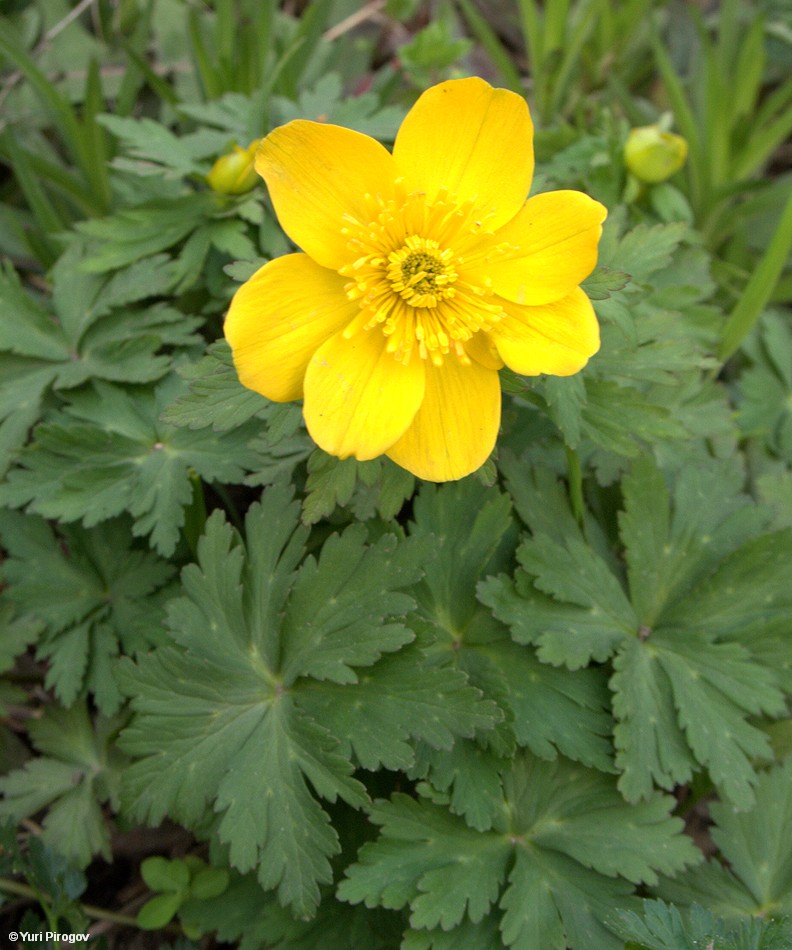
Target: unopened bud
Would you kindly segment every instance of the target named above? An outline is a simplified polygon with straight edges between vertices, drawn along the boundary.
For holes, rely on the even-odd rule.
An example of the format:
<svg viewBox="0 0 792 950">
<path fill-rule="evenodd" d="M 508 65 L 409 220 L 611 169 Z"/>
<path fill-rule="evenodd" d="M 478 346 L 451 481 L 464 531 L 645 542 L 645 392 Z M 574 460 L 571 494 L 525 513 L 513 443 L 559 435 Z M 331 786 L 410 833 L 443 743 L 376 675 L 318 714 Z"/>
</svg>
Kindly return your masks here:
<svg viewBox="0 0 792 950">
<path fill-rule="evenodd" d="M 232 152 L 222 156 L 216 161 L 207 175 L 206 180 L 212 190 L 220 194 L 233 195 L 241 195 L 253 189 L 258 184 L 259 179 L 254 167 L 255 154 L 259 144 L 259 140 L 255 140 L 246 148 L 235 145 Z"/>
<path fill-rule="evenodd" d="M 624 149 L 624 160 L 629 171 L 640 181 L 653 184 L 665 181 L 683 167 L 687 156 L 688 146 L 686 141 L 682 136 L 666 131 L 659 125 L 634 128 L 628 136 Z"/>
</svg>

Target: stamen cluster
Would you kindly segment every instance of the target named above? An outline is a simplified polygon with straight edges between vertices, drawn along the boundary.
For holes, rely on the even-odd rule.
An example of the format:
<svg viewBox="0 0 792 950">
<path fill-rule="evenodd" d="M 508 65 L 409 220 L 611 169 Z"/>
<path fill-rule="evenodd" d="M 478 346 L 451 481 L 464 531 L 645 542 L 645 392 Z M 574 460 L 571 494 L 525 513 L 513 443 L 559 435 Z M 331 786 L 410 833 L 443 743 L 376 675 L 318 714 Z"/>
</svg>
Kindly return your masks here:
<svg viewBox="0 0 792 950">
<path fill-rule="evenodd" d="M 444 192 L 430 203 L 423 192 L 406 193 L 402 189 L 396 198 L 387 202 L 369 197 L 371 219 L 364 223 L 349 216 L 344 230 L 353 262 L 339 269 L 341 274 L 352 278 L 345 288 L 348 298 L 360 302 L 360 315 L 344 332 L 348 339 L 361 330 L 370 330 L 378 326 L 389 339 L 387 348 L 397 361 L 407 364 L 416 348 L 419 357 L 442 366 L 443 357 L 452 354 L 464 364 L 471 362 L 463 346 L 478 331 L 488 332 L 502 316 L 502 308 L 490 299 L 493 293 L 487 281 L 469 277 L 472 268 L 501 255 L 507 248 L 496 243 L 471 201 L 461 202 Z"/>
</svg>

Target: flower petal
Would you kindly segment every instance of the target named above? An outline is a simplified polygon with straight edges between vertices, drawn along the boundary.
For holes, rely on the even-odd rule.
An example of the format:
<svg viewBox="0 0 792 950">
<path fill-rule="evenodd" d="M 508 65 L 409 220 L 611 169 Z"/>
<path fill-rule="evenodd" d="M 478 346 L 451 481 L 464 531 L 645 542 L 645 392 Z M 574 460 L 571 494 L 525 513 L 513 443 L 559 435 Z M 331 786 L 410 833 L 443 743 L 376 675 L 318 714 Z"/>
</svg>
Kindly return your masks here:
<svg viewBox="0 0 792 950">
<path fill-rule="evenodd" d="M 348 300 L 344 290 L 345 280 L 333 272 L 318 265 L 305 254 L 292 254 L 273 260 L 262 267 L 238 289 L 231 303 L 224 327 L 225 336 L 232 349 L 234 361 L 240 380 L 245 386 L 278 403 L 302 398 L 304 376 L 310 358 L 323 343 L 350 322 L 358 312 L 357 304 Z"/>
<path fill-rule="evenodd" d="M 480 78 L 445 81 L 424 92 L 408 114 L 397 135 L 393 155 L 408 191 L 424 191 L 431 202 L 443 188 L 462 201 L 473 200 L 482 214 L 493 213 L 486 226 L 494 229 L 508 221 L 519 211 L 529 191 L 533 170 L 533 125 L 525 100 L 513 92 L 494 88 Z"/>
<path fill-rule="evenodd" d="M 478 469 L 486 460 L 494 447 L 500 422 L 501 400 L 500 384 L 497 373 L 474 362 L 466 366 L 451 357 L 438 367 L 426 361 L 426 389 L 424 399 L 412 423 L 405 433 L 386 453 L 392 460 L 418 477 L 434 481 L 446 481 L 459 479 Z"/>
<path fill-rule="evenodd" d="M 378 328 L 371 331 L 359 331 L 348 339 L 339 333 L 326 342 L 315 354 L 309 364 L 305 379 L 304 417 L 311 437 L 325 451 L 341 458 L 353 456 L 359 460 L 368 460 L 383 454 L 404 433 L 416 414 L 424 395 L 424 365 L 421 359 L 412 359 L 407 365 L 397 362 L 386 349 L 388 339 Z"/>
<path fill-rule="evenodd" d="M 507 315 L 490 333 L 505 364 L 520 375 L 546 374 L 564 376 L 578 372 L 599 349 L 599 328 L 591 302 L 580 288 L 576 289 L 563 299 L 542 306 L 525 307 L 503 300 L 503 307 Z"/>
<path fill-rule="evenodd" d="M 464 345 L 466 355 L 488 369 L 497 370 L 503 368 L 503 362 L 498 353 L 493 340 L 487 332 L 477 332 Z"/>
<path fill-rule="evenodd" d="M 280 224 L 293 241 L 320 264 L 336 269 L 348 262 L 347 238 L 341 233 L 345 225 L 345 215 L 351 215 L 366 223 L 371 219 L 365 195 L 391 197 L 396 173 L 392 156 L 381 144 L 366 135 L 333 125 L 300 120 L 295 120 L 272 131 L 262 142 L 256 154 L 256 170 L 266 182 Z"/>
<path fill-rule="evenodd" d="M 565 297 L 593 271 L 597 260 L 597 246 L 607 212 L 603 205 L 580 192 L 567 190 L 539 194 L 529 199 L 516 217 L 496 233 L 495 238 L 515 246 L 513 252 L 488 264 L 482 275 L 490 278 L 496 294 L 518 303 L 533 307 Z"/>
</svg>

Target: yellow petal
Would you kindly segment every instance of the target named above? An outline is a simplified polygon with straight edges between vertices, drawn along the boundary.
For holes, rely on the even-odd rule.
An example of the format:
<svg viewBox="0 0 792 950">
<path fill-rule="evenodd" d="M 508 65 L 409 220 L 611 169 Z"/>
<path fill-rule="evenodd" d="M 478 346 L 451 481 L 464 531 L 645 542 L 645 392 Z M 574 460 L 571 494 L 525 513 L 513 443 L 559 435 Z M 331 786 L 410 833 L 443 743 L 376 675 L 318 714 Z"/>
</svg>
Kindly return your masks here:
<svg viewBox="0 0 792 950">
<path fill-rule="evenodd" d="M 486 460 L 494 447 L 500 422 L 501 400 L 500 384 L 497 373 L 474 362 L 465 366 L 453 358 L 448 358 L 438 367 L 426 361 L 426 389 L 424 399 L 411 425 L 404 434 L 386 453 L 392 460 L 418 477 L 433 481 L 446 481 L 459 479 L 478 469 Z"/>
<path fill-rule="evenodd" d="M 578 288 L 561 300 L 541 306 L 527 308 L 504 300 L 503 306 L 507 316 L 497 324 L 490 334 L 507 366 L 521 375 L 534 375 L 545 374 L 565 376 L 578 372 L 599 349 L 599 327 L 590 301 L 583 291 Z"/>
<path fill-rule="evenodd" d="M 496 293 L 514 302 L 531 306 L 544 304 L 564 297 L 593 271 L 597 260 L 597 246 L 607 212 L 603 205 L 582 193 L 574 191 L 557 191 L 537 195 L 529 199 L 516 217 L 496 233 L 495 238 L 515 246 L 515 250 L 502 258 L 498 258 L 481 270 L 480 277 L 489 277 Z"/>
<path fill-rule="evenodd" d="M 464 345 L 466 354 L 471 358 L 487 369 L 499 370 L 503 366 L 503 362 L 498 353 L 493 340 L 487 332 L 477 332 Z"/>
<path fill-rule="evenodd" d="M 318 265 L 305 254 L 292 254 L 273 260 L 262 267 L 238 289 L 231 303 L 224 327 L 225 336 L 232 350 L 234 361 L 240 380 L 245 386 L 279 402 L 295 400 L 302 397 L 304 376 L 310 358 L 323 343 L 351 321 L 358 311 L 358 305 L 348 300 L 343 288 L 346 281 L 335 273 Z"/>
<path fill-rule="evenodd" d="M 498 228 L 518 212 L 528 194 L 533 171 L 533 126 L 525 100 L 513 92 L 494 88 L 478 77 L 444 82 L 424 92 L 408 114 L 397 135 L 394 148 L 394 158 L 408 190 L 426 192 L 429 200 L 433 200 L 441 189 L 446 189 L 461 201 L 472 199 L 482 214 L 492 213 L 485 223 L 488 228 Z"/>
<path fill-rule="evenodd" d="M 424 393 L 424 361 L 414 358 L 406 365 L 398 362 L 386 350 L 388 338 L 378 330 L 369 331 L 358 331 L 349 339 L 339 334 L 327 341 L 314 355 L 306 371 L 305 384 L 304 417 L 311 437 L 325 451 L 341 458 L 353 456 L 359 460 L 368 460 L 383 454 L 407 429 L 420 406 Z"/>
<path fill-rule="evenodd" d="M 391 197 L 396 173 L 392 157 L 382 145 L 366 135 L 337 126 L 301 120 L 296 120 L 274 130 L 262 141 L 256 156 L 256 170 L 266 182 L 280 224 L 293 241 L 320 264 L 337 269 L 350 260 L 346 237 L 342 233 L 347 213 L 359 219 L 365 224 L 371 219 L 365 195 Z"/>
</svg>

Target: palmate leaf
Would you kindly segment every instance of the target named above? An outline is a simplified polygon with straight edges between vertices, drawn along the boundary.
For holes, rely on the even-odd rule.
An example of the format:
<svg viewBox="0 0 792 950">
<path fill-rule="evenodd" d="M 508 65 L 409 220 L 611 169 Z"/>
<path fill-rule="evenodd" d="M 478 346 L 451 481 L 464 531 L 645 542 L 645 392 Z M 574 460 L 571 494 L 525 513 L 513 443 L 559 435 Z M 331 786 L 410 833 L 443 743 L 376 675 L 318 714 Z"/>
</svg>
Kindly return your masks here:
<svg viewBox="0 0 792 950">
<path fill-rule="evenodd" d="M 189 390 L 180 394 L 162 413 L 162 420 L 174 426 L 199 429 L 211 426 L 217 433 L 235 428 L 256 417 L 265 418 L 272 404 L 263 396 L 242 386 L 233 365 L 231 349 L 224 339 L 210 344 L 205 355 L 195 364 L 184 364 L 178 368 L 179 375 L 187 381 Z"/>
<path fill-rule="evenodd" d="M 482 795 L 483 787 L 498 788 L 502 756 L 511 754 L 516 744 L 529 748 L 537 755 L 553 760 L 558 752 L 607 771 L 612 769 L 609 735 L 613 724 L 607 711 L 608 695 L 604 677 L 597 671 L 583 671 L 576 676 L 549 668 L 538 661 L 533 649 L 512 642 L 507 631 L 475 598 L 477 580 L 510 565 L 517 533 L 507 496 L 484 488 L 475 478 L 453 485 L 423 488 L 415 501 L 411 537 L 425 539 L 439 555 L 427 563 L 424 580 L 417 586 L 418 612 L 412 625 L 419 634 L 419 644 L 447 676 L 461 672 L 502 710 L 503 721 L 495 732 L 481 731 L 473 742 L 424 749 L 412 775 L 427 779 L 437 791 L 448 794 L 452 808 L 479 829 L 489 828 L 494 820 L 497 798 Z"/>
<path fill-rule="evenodd" d="M 58 389 L 75 387 L 92 378 L 129 382 L 149 382 L 163 376 L 169 365 L 165 357 L 154 355 L 163 345 L 188 346 L 197 342 L 194 333 L 198 321 L 170 308 L 158 305 L 138 311 L 126 310 L 129 305 L 155 295 L 165 288 L 160 276 L 163 262 L 160 257 L 134 268 L 122 278 L 109 280 L 82 273 L 77 266 L 84 253 L 84 244 L 74 241 L 51 271 L 52 295 L 48 304 L 26 292 L 14 270 L 7 266 L 0 274 L 0 298 L 3 304 L 0 320 L 0 349 L 29 361 L 38 368 L 48 366 L 52 373 L 52 382 Z"/>
<path fill-rule="evenodd" d="M 672 880 L 664 878 L 657 890 L 658 895 L 684 908 L 694 902 L 729 920 L 739 917 L 792 916 L 792 855 L 788 846 L 792 829 L 792 759 L 788 758 L 785 762 L 761 773 L 757 782 L 755 806 L 746 811 L 737 811 L 724 803 L 713 803 L 710 808 L 714 824 L 712 836 L 726 864 L 713 860 Z"/>
<path fill-rule="evenodd" d="M 126 154 L 141 162 L 141 173 L 162 175 L 164 169 L 171 176 L 182 177 L 192 174 L 204 175 L 209 169 L 208 160 L 222 153 L 228 145 L 228 134 L 203 128 L 191 134 L 177 136 L 159 122 L 146 118 L 138 119 L 106 114 L 98 117 L 98 122 L 119 139 Z"/>
<path fill-rule="evenodd" d="M 79 703 L 66 710 L 51 706 L 39 720 L 30 723 L 29 733 L 34 745 L 41 755 L 30 760 L 24 767 L 0 778 L 0 790 L 5 798 L 0 803 L 0 820 L 10 818 L 16 821 L 33 816 L 46 807 L 48 811 L 43 823 L 42 840 L 60 854 L 82 867 L 86 866 L 97 853 L 110 860 L 110 830 L 103 817 L 101 805 L 108 800 L 114 809 L 118 808 L 118 791 L 121 772 L 126 763 L 124 756 L 114 747 L 115 736 L 122 723 L 120 718 L 109 719 L 99 718 L 95 728 L 89 719 L 85 704 Z"/>
<path fill-rule="evenodd" d="M 91 389 L 74 394 L 65 410 L 37 428 L 35 441 L 21 454 L 19 465 L 9 473 L 7 483 L 0 487 L 0 502 L 67 522 L 80 520 L 88 527 L 127 510 L 134 518 L 133 534 L 150 536 L 151 544 L 166 556 L 173 552 L 184 520 L 184 507 L 192 500 L 192 472 L 208 481 L 242 482 L 247 472 L 256 468 L 260 457 L 247 446 L 255 431 L 255 423 L 218 436 L 209 430 L 199 433 L 176 429 L 158 420 L 163 407 L 173 400 L 183 384 L 172 375 L 155 389 L 130 390 L 97 383 Z"/>
<path fill-rule="evenodd" d="M 701 371 L 709 366 L 705 348 L 718 342 L 709 329 L 719 314 L 704 304 L 715 288 L 707 272 L 707 260 L 700 250 L 682 245 L 688 226 L 677 223 L 650 228 L 640 225 L 620 237 L 621 215 L 613 214 L 606 223 L 600 245 L 600 267 L 627 272 L 631 281 L 605 295 L 595 293 L 595 305 L 601 324 L 602 345 L 599 353 L 578 376 L 566 378 L 548 377 L 530 385 L 547 404 L 549 417 L 556 423 L 568 447 L 577 448 L 583 440 L 597 446 L 602 454 L 632 459 L 643 454 L 647 445 L 677 446 L 696 435 L 696 415 L 687 410 L 687 403 L 700 394 Z M 695 384 L 689 388 L 681 383 L 690 380 Z"/>
<path fill-rule="evenodd" d="M 471 736 L 478 731 L 488 731 L 502 716 L 494 703 L 481 701 L 479 691 L 469 686 L 467 677 L 461 672 L 426 665 L 420 651 L 407 649 L 394 655 L 385 657 L 367 671 L 357 673 L 357 683 L 342 686 L 332 682 L 317 683 L 305 688 L 302 706 L 330 729 L 340 741 L 340 748 L 347 757 L 351 754 L 364 768 L 372 770 L 382 767 L 394 770 L 411 768 L 415 758 L 414 740 L 422 740 L 433 750 L 454 750 L 459 736 Z"/>
<path fill-rule="evenodd" d="M 621 912 L 613 926 L 620 935 L 631 942 L 627 945 L 638 950 L 688 950 L 692 947 L 711 947 L 718 950 L 786 950 L 792 943 L 792 919 L 774 920 L 750 919 L 730 924 L 694 903 L 685 919 L 676 906 L 656 901 L 644 901 L 642 916 L 634 912 Z"/>
<path fill-rule="evenodd" d="M 31 426 L 40 418 L 42 402 L 49 389 L 71 389 L 93 379 L 140 383 L 157 380 L 167 372 L 170 360 L 160 352 L 164 346 L 185 347 L 195 344 L 194 332 L 198 321 L 164 305 L 136 308 L 129 306 L 159 293 L 171 282 L 161 258 L 153 258 L 144 266 L 136 266 L 111 281 L 81 273 L 77 266 L 83 251 L 82 243 L 74 241 L 52 270 L 52 300 L 32 296 L 23 286 L 11 266 L 0 268 L 0 456 L 3 471 L 15 451 L 24 441 Z"/>
<path fill-rule="evenodd" d="M 792 417 L 789 410 L 792 393 L 792 335 L 785 319 L 781 313 L 766 313 L 760 323 L 759 330 L 748 350 L 753 365 L 742 373 L 739 382 L 739 398 L 737 418 L 741 429 L 748 437 L 759 437 L 771 451 L 787 461 L 792 461 Z"/>
<path fill-rule="evenodd" d="M 159 259 L 165 251 L 173 253 L 167 268 L 169 277 L 168 292 L 183 292 L 191 288 L 202 275 L 207 254 L 213 246 L 233 259 L 251 260 L 257 257 L 256 247 L 247 235 L 248 223 L 241 215 L 245 209 L 239 206 L 240 217 L 230 217 L 223 201 L 210 190 L 148 200 L 110 216 L 79 223 L 76 229 L 89 239 L 80 266 L 81 271 L 90 274 L 107 274 L 132 266 L 146 268 L 152 259 Z"/>
<path fill-rule="evenodd" d="M 351 458 L 340 460 L 316 448 L 308 458 L 308 477 L 306 483 L 306 496 L 303 508 L 303 522 L 312 524 L 331 514 L 337 506 L 349 506 L 359 520 L 366 520 L 378 513 L 385 521 L 395 517 L 405 502 L 414 493 L 415 477 L 385 457 L 362 462 Z"/>
<path fill-rule="evenodd" d="M 162 199 L 155 199 L 108 217 L 90 220 L 77 225 L 77 230 L 95 242 L 88 249 L 81 264 L 81 270 L 88 273 L 99 274 L 118 269 L 169 249 L 197 231 L 211 216 L 215 208 L 215 198 L 211 192 L 200 192 Z"/>
<path fill-rule="evenodd" d="M 322 76 L 311 89 L 302 91 L 296 102 L 281 96 L 273 96 L 272 105 L 278 117 L 278 123 L 284 123 L 299 118 L 327 122 L 353 129 L 373 137 L 392 141 L 404 117 L 404 111 L 401 106 L 393 105 L 381 106 L 378 95 L 371 91 L 350 97 L 344 93 L 344 85 L 341 77 L 336 71 Z"/>
<path fill-rule="evenodd" d="M 337 892 L 342 900 L 395 909 L 410 907 L 410 923 L 415 930 L 452 929 L 467 922 L 478 924 L 490 916 L 499 922 L 502 944 L 509 947 L 584 950 L 589 947 L 616 948 L 621 946 L 603 922 L 614 906 L 630 906 L 631 883 L 656 881 L 658 872 L 671 873 L 697 860 L 696 848 L 681 832 L 681 820 L 668 817 L 672 801 L 658 796 L 642 804 L 628 807 L 618 793 L 613 779 L 560 759 L 549 764 L 521 752 L 503 775 L 501 804 L 496 825 L 486 832 L 475 831 L 441 805 L 397 795 L 372 807 L 371 819 L 383 827 L 379 839 L 364 845 Z M 435 946 L 428 938 L 416 946 Z"/>
<path fill-rule="evenodd" d="M 44 627 L 43 623 L 36 618 L 23 613 L 19 615 L 12 602 L 6 599 L 0 599 L 0 674 L 12 668 L 16 659 L 28 646 L 36 641 Z"/>
<path fill-rule="evenodd" d="M 313 950 L 317 947 L 364 947 L 371 950 L 389 950 L 397 945 L 404 922 L 402 915 L 382 910 L 371 911 L 334 900 L 329 889 L 323 888 L 323 897 L 315 917 L 295 919 L 289 911 L 278 904 L 271 893 L 264 892 L 253 873 L 242 875 L 232 871 L 228 887 L 220 896 L 197 900 L 188 900 L 180 909 L 179 915 L 181 923 L 203 933 L 214 932 L 217 939 L 245 950 L 258 950 L 265 946 L 270 950 Z"/>
<path fill-rule="evenodd" d="M 541 661 L 576 669 L 590 662 L 612 659 L 615 672 L 611 680 L 620 789 L 632 802 L 650 794 L 654 782 L 666 788 L 688 780 L 697 768 L 706 767 L 723 795 L 742 808 L 751 803 L 756 774 L 751 759 L 770 757 L 768 737 L 748 721 L 750 715 L 779 715 L 785 707 L 781 687 L 787 682 L 789 658 L 784 654 L 782 620 L 792 608 L 786 569 L 792 550 L 792 532 L 758 536 L 768 516 L 739 493 L 740 479 L 731 463 L 712 463 L 697 470 L 683 470 L 670 493 L 664 479 L 649 461 L 639 461 L 623 483 L 624 509 L 619 522 L 628 574 L 568 530 L 560 541 L 540 532 L 524 543 L 517 554 L 522 566 L 513 580 L 502 576 L 479 585 L 480 598 L 510 627 L 516 642 L 536 644 Z"/>
<path fill-rule="evenodd" d="M 352 733 L 375 701 L 366 677 L 372 678 L 398 716 L 394 722 L 381 720 L 383 756 L 366 759 L 374 764 L 414 733 L 439 741 L 492 721 L 462 677 L 423 676 L 420 653 L 408 664 L 418 686 L 432 693 L 422 708 L 420 693 L 410 721 L 405 701 L 399 701 L 409 674 L 385 661 L 414 637 L 400 620 L 415 604 L 403 590 L 416 582 L 427 550 L 419 543 L 386 535 L 370 544 L 361 525 L 327 540 L 318 559 L 304 556 L 308 530 L 299 524 L 299 505 L 284 486 L 275 486 L 247 513 L 245 546 L 218 513 L 211 517 L 199 545 L 199 564 L 187 566 L 182 575 L 185 596 L 171 604 L 169 624 L 177 644 L 125 665 L 121 680 L 138 715 L 123 737 L 124 747 L 139 759 L 127 772 L 126 798 L 135 815 L 155 823 L 167 814 L 189 825 L 200 820 L 209 804 L 221 815 L 217 835 L 228 844 L 231 864 L 243 871 L 255 867 L 264 888 L 277 888 L 278 899 L 298 916 L 313 914 L 319 899 L 319 885 L 332 880 L 329 858 L 340 850 L 337 837 L 319 800 L 335 801 L 339 796 L 356 808 L 368 800 L 363 786 L 352 777 Z M 437 711 L 446 703 L 458 715 L 437 723 Z M 426 726 L 421 719 L 427 706 L 435 713 Z"/>
<path fill-rule="evenodd" d="M 56 534 L 41 518 L 5 511 L 0 513 L 0 538 L 7 555 L 1 572 L 7 585 L 2 598 L 16 606 L 17 622 L 36 628 L 38 639 L 37 656 L 49 660 L 46 682 L 65 706 L 70 706 L 78 696 L 91 692 L 98 707 L 106 714 L 114 713 L 122 701 L 111 672 L 118 652 L 132 653 L 149 647 L 163 638 L 164 602 L 175 569 L 149 551 L 134 550 L 126 524 L 115 520 L 86 531 L 63 527 Z"/>
</svg>

